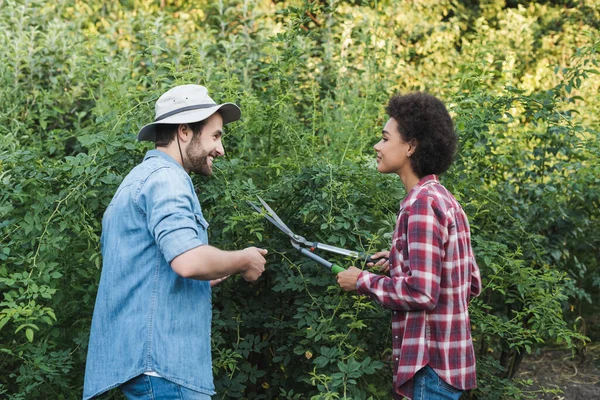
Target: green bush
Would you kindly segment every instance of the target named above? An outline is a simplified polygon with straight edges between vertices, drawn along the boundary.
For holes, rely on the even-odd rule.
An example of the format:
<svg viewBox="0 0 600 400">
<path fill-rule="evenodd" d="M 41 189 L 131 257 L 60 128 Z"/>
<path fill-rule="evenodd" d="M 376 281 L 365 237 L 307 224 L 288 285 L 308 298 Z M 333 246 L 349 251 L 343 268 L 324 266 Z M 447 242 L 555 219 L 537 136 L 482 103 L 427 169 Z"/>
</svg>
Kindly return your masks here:
<svg viewBox="0 0 600 400">
<path fill-rule="evenodd" d="M 211 243 L 229 250 L 253 244 L 269 248 L 267 272 L 252 286 L 234 277 L 214 289 L 213 353 L 217 398 L 280 399 L 387 399 L 391 392 L 390 313 L 362 297 L 341 292 L 332 274 L 297 254 L 286 239 L 245 204 L 257 194 L 267 200 L 294 231 L 311 239 L 368 253 L 388 247 L 398 205 L 404 194 L 399 180 L 376 172 L 372 148 L 385 121 L 383 105 L 397 91 L 426 90 L 443 98 L 453 114 L 461 143 L 457 160 L 443 181 L 465 207 L 472 226 L 474 248 L 483 275 L 484 291 L 470 306 L 478 358 L 479 388 L 470 394 L 472 399 L 533 398 L 514 377 L 524 356 L 546 345 L 559 343 L 579 353 L 589 341 L 577 323 L 598 313 L 599 184 L 597 110 L 600 103 L 598 72 L 598 4 L 568 9 L 550 2 L 515 7 L 498 0 L 474 7 L 471 2 L 269 1 L 256 0 L 207 2 L 165 1 L 92 2 L 0 0 L 0 167 L 0 394 L 10 399 L 80 398 L 94 300 L 100 273 L 99 237 L 102 214 L 122 179 L 142 158 L 147 146 L 134 142 L 138 128 L 152 118 L 154 101 L 167 88 L 180 83 L 204 83 L 217 100 L 239 103 L 244 119 L 228 128 L 224 140 L 227 158 L 217 162 L 213 178 L 193 177 L 210 227 Z M 353 261 L 330 257 L 343 266 Z"/>
</svg>

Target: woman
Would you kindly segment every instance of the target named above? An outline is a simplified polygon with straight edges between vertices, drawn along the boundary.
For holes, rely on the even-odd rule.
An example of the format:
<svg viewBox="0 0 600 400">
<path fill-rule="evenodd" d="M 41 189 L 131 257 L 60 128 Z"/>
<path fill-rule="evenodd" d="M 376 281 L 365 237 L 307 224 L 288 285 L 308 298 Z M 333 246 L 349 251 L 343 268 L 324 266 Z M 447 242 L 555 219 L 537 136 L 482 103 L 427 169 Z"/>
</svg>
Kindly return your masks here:
<svg viewBox="0 0 600 400">
<path fill-rule="evenodd" d="M 438 176 L 447 171 L 454 158 L 457 141 L 451 118 L 442 102 L 434 97 L 423 92 L 391 97 L 386 110 L 389 118 L 383 130 L 381 139 L 376 145 L 378 171 L 382 173 L 395 173 L 400 177 L 407 194 L 401 204 L 390 251 L 374 254 L 375 258 L 383 256 L 389 257 L 389 263 L 378 262 L 390 276 L 381 275 L 351 267 L 337 275 L 339 285 L 347 291 L 355 290 L 374 299 L 384 307 L 392 309 L 392 337 L 394 372 L 394 398 L 405 396 L 412 399 L 458 399 L 464 391 L 476 387 L 476 366 L 469 319 L 468 304 L 471 298 L 479 295 L 481 288 L 480 274 L 471 246 L 469 224 L 465 213 L 455 198 L 439 181 Z"/>
</svg>

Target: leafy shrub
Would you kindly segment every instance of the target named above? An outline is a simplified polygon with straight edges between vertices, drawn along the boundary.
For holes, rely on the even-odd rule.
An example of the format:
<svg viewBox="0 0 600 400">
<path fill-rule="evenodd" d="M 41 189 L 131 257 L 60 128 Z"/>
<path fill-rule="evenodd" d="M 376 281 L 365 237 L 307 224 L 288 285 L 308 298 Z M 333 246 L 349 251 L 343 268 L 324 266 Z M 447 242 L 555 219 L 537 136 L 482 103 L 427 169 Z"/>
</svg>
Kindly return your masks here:
<svg viewBox="0 0 600 400">
<path fill-rule="evenodd" d="M 598 11 L 557 8 L 551 3 L 509 7 L 497 0 L 472 9 L 469 2 L 235 2 L 101 2 L 0 0 L 0 89 L 0 393 L 10 399 L 79 398 L 94 300 L 100 273 L 99 237 L 101 216 L 121 180 L 143 157 L 146 145 L 134 143 L 136 130 L 151 118 L 154 101 L 168 86 L 192 82 L 205 84 L 218 100 L 238 102 L 244 113 L 242 121 L 230 127 L 224 138 L 227 158 L 217 163 L 214 178 L 194 178 L 210 228 L 211 243 L 230 250 L 251 244 L 270 248 L 268 270 L 256 284 L 248 285 L 234 277 L 215 288 L 213 339 L 216 384 L 219 398 L 286 399 L 389 398 L 391 389 L 390 313 L 362 297 L 341 292 L 332 274 L 295 254 L 284 235 L 270 227 L 244 203 L 258 194 L 267 200 L 295 232 L 320 242 L 370 252 L 388 247 L 403 189 L 396 178 L 377 174 L 371 149 L 384 122 L 383 105 L 395 91 L 428 90 L 444 98 L 453 114 L 462 144 L 455 164 L 443 180 L 464 206 L 472 224 L 474 248 L 484 277 L 484 292 L 470 307 L 478 357 L 479 387 L 471 398 L 526 398 L 514 376 L 524 356 L 546 344 L 560 343 L 582 352 L 588 340 L 574 322 L 596 314 L 600 280 L 598 265 L 599 154 L 598 121 L 593 117 L 598 106 Z M 330 257 L 342 266 L 353 261 Z"/>
</svg>

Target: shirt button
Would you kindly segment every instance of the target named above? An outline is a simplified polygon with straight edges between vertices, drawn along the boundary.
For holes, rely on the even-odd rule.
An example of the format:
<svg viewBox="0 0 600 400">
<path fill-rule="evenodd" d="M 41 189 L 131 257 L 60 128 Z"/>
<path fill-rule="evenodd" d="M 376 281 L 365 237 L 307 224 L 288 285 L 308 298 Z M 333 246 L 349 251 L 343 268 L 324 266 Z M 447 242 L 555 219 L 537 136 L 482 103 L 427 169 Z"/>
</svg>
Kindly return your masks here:
<svg viewBox="0 0 600 400">
<path fill-rule="evenodd" d="M 395 339 L 398 339 L 398 336 L 395 336 Z"/>
</svg>

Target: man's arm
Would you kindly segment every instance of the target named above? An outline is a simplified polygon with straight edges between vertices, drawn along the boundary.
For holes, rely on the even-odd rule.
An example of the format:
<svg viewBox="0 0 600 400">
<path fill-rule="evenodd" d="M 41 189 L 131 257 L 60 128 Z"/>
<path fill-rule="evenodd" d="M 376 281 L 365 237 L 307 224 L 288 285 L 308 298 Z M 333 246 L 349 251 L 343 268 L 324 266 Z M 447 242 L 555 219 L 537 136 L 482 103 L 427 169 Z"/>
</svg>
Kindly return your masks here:
<svg viewBox="0 0 600 400">
<path fill-rule="evenodd" d="M 160 168 L 152 173 L 142 184 L 135 197 L 135 205 L 140 212 L 146 215 L 149 230 L 153 236 L 160 250 L 175 272 L 183 277 L 200 280 L 215 280 L 238 272 L 248 281 L 255 281 L 264 270 L 266 250 L 252 247 L 237 251 L 223 251 L 209 245 L 200 239 L 200 232 L 207 227 L 199 223 L 191 205 L 197 200 L 187 181 L 176 171 L 170 168 Z"/>
<path fill-rule="evenodd" d="M 266 260 L 263 256 L 267 254 L 267 250 L 254 247 L 249 247 L 242 250 L 234 251 L 224 251 L 212 246 L 206 245 L 202 245 L 189 250 L 174 258 L 171 262 L 171 266 L 174 271 L 182 277 L 200 280 L 212 280 L 228 276 L 239 272 L 246 281 L 255 281 L 264 272 Z"/>
</svg>

